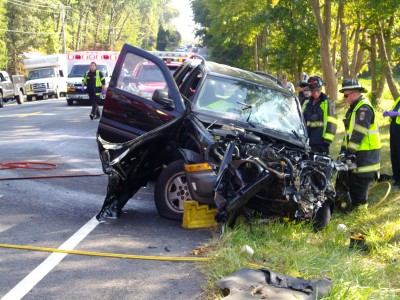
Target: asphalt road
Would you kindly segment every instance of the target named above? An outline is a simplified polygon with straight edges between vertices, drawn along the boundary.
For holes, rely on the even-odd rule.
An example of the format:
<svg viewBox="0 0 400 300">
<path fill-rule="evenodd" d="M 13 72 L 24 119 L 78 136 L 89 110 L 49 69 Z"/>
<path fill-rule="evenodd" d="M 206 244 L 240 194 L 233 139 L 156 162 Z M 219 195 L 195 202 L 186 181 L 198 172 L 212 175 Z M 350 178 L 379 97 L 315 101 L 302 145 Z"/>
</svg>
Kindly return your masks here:
<svg viewBox="0 0 400 300">
<path fill-rule="evenodd" d="M 52 170 L 9 169 L 0 171 L 0 244 L 69 249 L 95 252 L 167 257 L 196 257 L 190 252 L 213 237 L 213 232 L 207 229 L 193 230 L 184 230 L 179 222 L 164 219 L 158 216 L 153 200 L 152 185 L 142 189 L 128 202 L 120 219 L 99 223 L 93 219 L 102 206 L 106 191 L 108 178 L 102 172 L 95 139 L 98 121 L 89 119 L 90 106 L 67 106 L 65 98 L 25 103 L 21 105 L 7 103 L 0 110 L 0 162 L 47 162 Z M 206 297 L 202 287 L 205 282 L 199 270 L 200 262 L 184 262 L 102 257 L 42 252 L 0 247 L 0 299 L 200 299 Z"/>
</svg>

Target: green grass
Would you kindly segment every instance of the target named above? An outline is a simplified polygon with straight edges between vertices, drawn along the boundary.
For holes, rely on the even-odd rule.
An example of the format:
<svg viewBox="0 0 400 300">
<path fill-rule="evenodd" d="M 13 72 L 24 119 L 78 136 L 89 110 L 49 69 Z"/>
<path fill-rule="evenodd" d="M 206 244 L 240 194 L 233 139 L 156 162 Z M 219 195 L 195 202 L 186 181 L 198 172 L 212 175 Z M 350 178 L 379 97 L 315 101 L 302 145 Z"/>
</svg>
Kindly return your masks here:
<svg viewBox="0 0 400 300">
<path fill-rule="evenodd" d="M 251 264 L 268 268 L 273 271 L 297 277 L 313 278 L 328 277 L 333 281 L 328 295 L 324 299 L 334 300 L 341 299 L 351 300 L 366 299 L 400 299 L 400 192 L 389 191 L 389 183 L 382 183 L 369 191 L 369 209 L 365 211 L 354 211 L 350 213 L 335 211 L 329 226 L 322 231 L 315 234 L 309 224 L 299 224 L 287 223 L 276 220 L 253 219 L 250 222 L 240 217 L 234 229 L 226 229 L 222 235 L 215 238 L 205 247 L 211 260 L 201 265 L 202 270 L 207 279 L 208 284 L 205 288 L 209 299 L 219 299 L 223 296 L 213 282 Z M 381 173 L 392 174 L 389 149 L 389 128 L 387 119 L 382 117 L 382 111 L 392 108 L 393 100 L 386 92 L 384 100 L 377 109 L 377 114 L 382 143 L 381 162 Z M 368 250 L 350 249 L 349 245 L 351 233 L 365 233 Z M 332 157 L 337 157 L 340 148 L 344 129 L 341 122 L 331 150 Z M 343 119 L 347 109 L 342 96 L 337 104 L 339 120 Z M 243 245 L 248 245 L 256 251 L 253 256 L 240 252 Z M 340 232 L 337 228 L 338 224 L 346 224 L 346 229 Z M 367 81 L 363 85 L 369 89 Z"/>
</svg>

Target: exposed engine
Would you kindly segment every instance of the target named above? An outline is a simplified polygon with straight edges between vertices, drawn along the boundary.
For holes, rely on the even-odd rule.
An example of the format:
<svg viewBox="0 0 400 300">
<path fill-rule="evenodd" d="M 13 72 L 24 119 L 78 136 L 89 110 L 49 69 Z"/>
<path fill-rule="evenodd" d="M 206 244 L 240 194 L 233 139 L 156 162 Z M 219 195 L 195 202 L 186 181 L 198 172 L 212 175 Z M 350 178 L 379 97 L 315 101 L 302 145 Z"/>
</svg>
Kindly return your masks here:
<svg viewBox="0 0 400 300">
<path fill-rule="evenodd" d="M 264 142 L 257 136 L 234 130 L 224 130 L 219 129 L 211 131 L 217 142 L 209 151 L 210 161 L 218 165 L 218 172 L 214 188 L 215 196 L 214 200 L 218 209 L 217 220 L 232 224 L 245 207 L 250 208 L 265 215 L 286 217 L 292 220 L 299 220 L 314 221 L 317 229 L 321 229 L 326 226 L 330 219 L 333 207 L 333 203 L 335 196 L 335 190 L 331 181 L 333 176 L 337 170 L 344 167 L 342 163 L 334 161 L 328 156 L 318 155 L 299 148 L 290 148 L 283 143 Z"/>
</svg>

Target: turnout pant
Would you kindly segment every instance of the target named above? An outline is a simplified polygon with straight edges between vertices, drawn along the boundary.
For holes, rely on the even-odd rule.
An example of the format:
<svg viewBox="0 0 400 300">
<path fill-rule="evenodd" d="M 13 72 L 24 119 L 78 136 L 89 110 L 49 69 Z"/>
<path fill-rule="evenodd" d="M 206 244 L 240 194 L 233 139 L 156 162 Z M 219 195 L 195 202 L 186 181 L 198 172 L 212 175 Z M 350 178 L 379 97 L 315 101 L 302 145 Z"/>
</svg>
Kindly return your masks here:
<svg viewBox="0 0 400 300">
<path fill-rule="evenodd" d="M 368 193 L 368 189 L 373 179 L 366 177 L 363 173 L 362 175 L 355 173 L 350 172 L 349 175 L 349 182 L 350 194 L 353 206 L 357 206 L 359 205 L 366 204 L 367 203 Z"/>
<path fill-rule="evenodd" d="M 400 125 L 396 124 L 392 124 L 396 121 L 393 120 L 391 124 L 390 127 L 390 149 L 391 161 L 392 165 L 393 179 L 395 182 L 395 184 L 400 184 L 400 138 L 399 140 L 400 132 Z"/>
<path fill-rule="evenodd" d="M 95 94 L 89 94 L 89 96 L 92 106 L 91 114 L 94 116 L 100 116 L 100 113 L 98 105 L 100 97 Z"/>
</svg>

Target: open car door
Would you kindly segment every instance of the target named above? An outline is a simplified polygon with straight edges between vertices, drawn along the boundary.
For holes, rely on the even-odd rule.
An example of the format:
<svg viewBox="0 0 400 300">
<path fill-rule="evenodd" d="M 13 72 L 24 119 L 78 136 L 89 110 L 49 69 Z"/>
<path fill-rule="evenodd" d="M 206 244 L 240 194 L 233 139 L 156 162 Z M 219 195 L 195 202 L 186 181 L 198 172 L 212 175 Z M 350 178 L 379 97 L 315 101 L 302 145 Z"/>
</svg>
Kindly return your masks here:
<svg viewBox="0 0 400 300">
<path fill-rule="evenodd" d="M 122 49 L 110 81 L 97 134 L 97 142 L 103 170 L 109 177 L 107 192 L 102 209 L 97 216 L 98 221 L 107 218 L 117 218 L 128 200 L 151 178 L 159 167 L 164 163 L 162 152 L 168 147 L 182 120 L 185 107 L 177 86 L 166 64 L 159 58 L 146 51 L 125 43 Z"/>
</svg>

